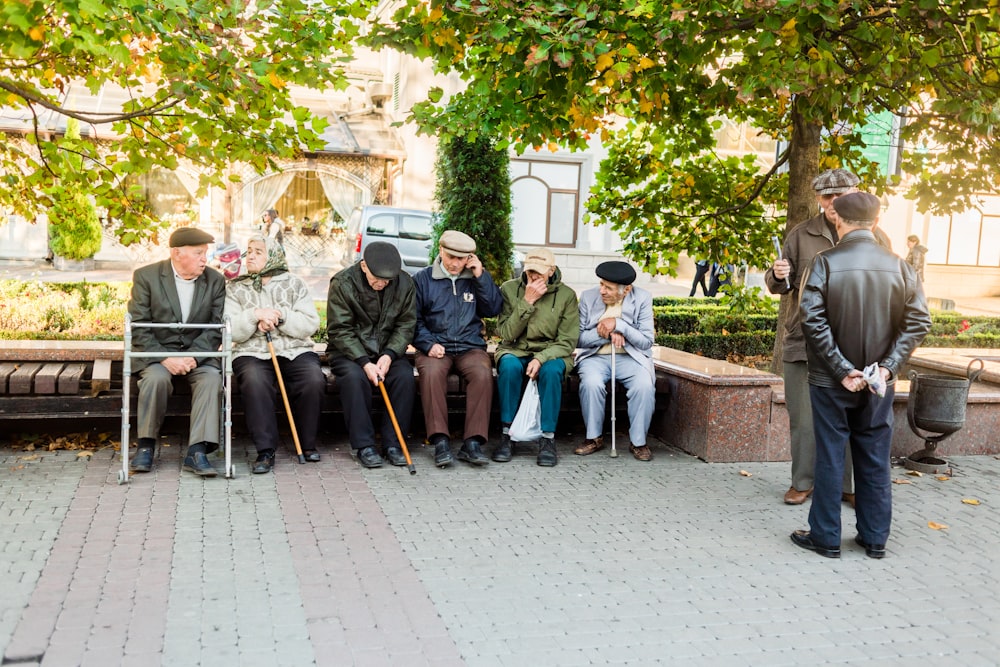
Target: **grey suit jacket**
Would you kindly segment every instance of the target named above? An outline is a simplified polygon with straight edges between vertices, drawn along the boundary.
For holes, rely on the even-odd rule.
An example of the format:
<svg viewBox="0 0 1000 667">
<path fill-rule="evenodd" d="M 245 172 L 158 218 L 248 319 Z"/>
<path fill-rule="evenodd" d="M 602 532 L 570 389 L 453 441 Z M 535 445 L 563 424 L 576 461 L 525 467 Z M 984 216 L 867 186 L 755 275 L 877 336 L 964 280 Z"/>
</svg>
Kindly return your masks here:
<svg viewBox="0 0 1000 667">
<path fill-rule="evenodd" d="M 182 321 L 182 314 L 171 262 L 167 259 L 135 270 L 128 312 L 134 322 L 176 323 Z M 221 344 L 221 329 L 185 329 L 179 328 L 136 328 L 133 333 L 132 350 L 145 352 L 162 351 L 217 351 Z M 208 267 L 196 282 L 188 323 L 222 323 L 225 300 L 225 280 L 219 272 Z M 138 358 L 133 361 L 133 369 L 139 370 L 152 363 L 158 363 L 161 359 L 151 358 Z M 198 359 L 199 365 L 206 364 L 219 368 L 220 364 L 217 358 Z"/>
</svg>

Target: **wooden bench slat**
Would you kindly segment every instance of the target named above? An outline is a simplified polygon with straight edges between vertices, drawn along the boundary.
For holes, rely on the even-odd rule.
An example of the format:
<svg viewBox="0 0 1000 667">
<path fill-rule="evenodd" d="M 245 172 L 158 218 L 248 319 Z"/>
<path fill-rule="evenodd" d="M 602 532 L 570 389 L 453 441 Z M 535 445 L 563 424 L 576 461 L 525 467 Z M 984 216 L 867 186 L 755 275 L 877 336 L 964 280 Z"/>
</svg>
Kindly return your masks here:
<svg viewBox="0 0 1000 667">
<path fill-rule="evenodd" d="M 42 368 L 35 376 L 34 385 L 34 394 L 53 394 L 57 393 L 57 386 L 58 378 L 64 366 L 64 363 L 47 363 Z"/>
<path fill-rule="evenodd" d="M 17 368 L 17 365 L 13 363 L 0 363 L 0 394 L 4 394 L 8 393 L 8 377 L 15 372 Z"/>
<path fill-rule="evenodd" d="M 86 364 L 67 364 L 58 378 L 58 393 L 64 395 L 70 395 L 77 394 L 80 390 L 80 383 L 86 368 Z"/>
<path fill-rule="evenodd" d="M 39 363 L 26 363 L 20 364 L 17 369 L 9 378 L 9 394 L 28 394 L 32 393 L 34 376 L 41 370 L 43 364 Z"/>
<path fill-rule="evenodd" d="M 96 397 L 102 392 L 110 391 L 111 387 L 111 359 L 97 359 L 93 362 L 91 381 L 91 396 Z"/>
</svg>

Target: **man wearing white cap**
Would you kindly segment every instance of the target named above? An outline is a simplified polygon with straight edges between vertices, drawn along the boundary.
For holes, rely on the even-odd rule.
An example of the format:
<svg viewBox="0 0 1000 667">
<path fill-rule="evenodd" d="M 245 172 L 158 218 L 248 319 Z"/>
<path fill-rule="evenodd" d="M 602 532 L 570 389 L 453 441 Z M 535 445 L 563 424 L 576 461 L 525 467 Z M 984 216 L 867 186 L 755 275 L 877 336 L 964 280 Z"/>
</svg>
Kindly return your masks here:
<svg viewBox="0 0 1000 667">
<path fill-rule="evenodd" d="M 183 376 L 191 386 L 192 406 L 188 452 L 182 468 L 203 477 L 214 477 L 217 473 L 205 456 L 218 448 L 220 407 L 221 374 L 219 359 L 171 356 L 162 358 L 136 358 L 132 364 L 139 376 L 137 418 L 138 449 L 131 461 L 132 472 L 149 472 L 153 466 L 154 449 L 173 388 L 172 381 L 175 376 Z M 222 323 L 225 301 L 225 279 L 219 272 L 207 267 L 207 248 L 215 239 L 201 229 L 187 227 L 176 230 L 169 238 L 171 258 L 136 269 L 128 311 L 133 322 L 215 324 Z M 221 331 L 217 329 L 151 328 L 137 327 L 133 334 L 133 350 L 139 352 L 216 352 L 221 346 Z"/>
<path fill-rule="evenodd" d="M 492 365 L 482 333 L 483 318 L 497 316 L 501 311 L 503 300 L 499 289 L 475 253 L 476 243 L 470 236 L 455 230 L 445 230 L 439 240 L 439 253 L 432 265 L 415 274 L 417 321 L 413 344 L 417 351 L 415 364 L 420 376 L 420 393 L 426 429 L 430 443 L 435 447 L 435 464 L 442 468 L 453 462 L 449 438 L 447 395 L 447 376 L 454 367 L 466 383 L 466 402 L 464 440 L 456 458 L 478 466 L 489 464 L 489 459 L 480 448 L 487 440 L 494 385 Z"/>
<path fill-rule="evenodd" d="M 563 381 L 573 367 L 573 355 L 579 334 L 578 302 L 575 292 L 561 281 L 561 275 L 551 250 L 543 247 L 529 251 L 524 262 L 524 274 L 519 278 L 505 282 L 501 288 L 504 304 L 498 322 L 501 341 L 495 353 L 502 434 L 500 443 L 492 452 L 492 460 L 499 462 L 511 461 L 512 451 L 509 428 L 517 412 L 525 385 L 532 379 L 537 381 L 540 403 L 540 425 L 542 433 L 536 462 L 540 466 L 555 466 L 558 460 L 554 437 L 561 405 Z"/>
<path fill-rule="evenodd" d="M 616 353 L 615 378 L 626 386 L 629 419 L 630 451 L 637 460 L 650 461 L 653 455 L 647 444 L 647 434 L 655 406 L 655 373 L 652 361 L 652 347 L 654 340 L 654 322 L 651 293 L 635 286 L 636 272 L 632 266 L 623 261 L 608 261 L 598 265 L 595 271 L 600 281 L 598 286 L 584 291 L 579 300 L 579 350 L 576 361 L 580 378 L 579 394 L 586 430 L 586 440 L 574 450 L 577 455 L 589 455 L 605 447 L 603 434 L 607 382 L 612 379 L 611 368 L 612 347 Z"/>
</svg>

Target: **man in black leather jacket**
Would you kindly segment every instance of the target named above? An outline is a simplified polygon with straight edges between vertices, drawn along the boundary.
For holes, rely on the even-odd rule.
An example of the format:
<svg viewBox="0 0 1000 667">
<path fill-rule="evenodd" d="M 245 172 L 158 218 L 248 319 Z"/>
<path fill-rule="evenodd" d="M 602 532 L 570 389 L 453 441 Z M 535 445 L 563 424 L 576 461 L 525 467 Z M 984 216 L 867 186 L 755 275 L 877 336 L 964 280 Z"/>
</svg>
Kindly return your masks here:
<svg viewBox="0 0 1000 667">
<path fill-rule="evenodd" d="M 891 522 L 890 454 L 892 435 L 892 410 L 895 376 L 930 329 L 931 321 L 922 289 L 912 268 L 897 256 L 879 246 L 872 231 L 880 209 L 880 199 L 868 193 L 858 192 L 840 196 L 832 203 L 840 242 L 835 247 L 818 253 L 803 281 L 800 300 L 801 325 L 806 339 L 810 393 L 817 451 L 813 500 L 809 515 L 809 531 L 793 531 L 791 538 L 797 545 L 834 559 L 840 556 L 841 524 L 841 483 L 843 474 L 845 441 L 849 441 L 853 457 L 858 535 L 855 540 L 871 558 L 883 558 Z M 882 397 L 862 378 L 864 368 L 875 363 L 885 391 Z"/>
</svg>

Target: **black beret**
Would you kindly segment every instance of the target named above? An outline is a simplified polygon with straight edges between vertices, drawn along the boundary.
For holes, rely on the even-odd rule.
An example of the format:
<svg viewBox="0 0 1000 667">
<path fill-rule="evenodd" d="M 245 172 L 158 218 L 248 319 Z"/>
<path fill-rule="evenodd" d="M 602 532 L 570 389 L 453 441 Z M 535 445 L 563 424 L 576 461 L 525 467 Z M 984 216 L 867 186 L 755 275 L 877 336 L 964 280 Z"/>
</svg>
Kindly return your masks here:
<svg viewBox="0 0 1000 667">
<path fill-rule="evenodd" d="M 878 216 L 881 206 L 880 199 L 874 195 L 864 192 L 856 192 L 838 196 L 832 203 L 833 207 L 840 218 L 850 222 L 873 222 Z"/>
<path fill-rule="evenodd" d="M 214 237 L 206 232 L 194 227 L 182 227 L 173 232 L 169 238 L 169 248 L 210 244 L 214 242 Z"/>
<path fill-rule="evenodd" d="M 628 263 L 621 261 L 607 261 L 598 265 L 595 270 L 598 277 L 604 280 L 621 285 L 631 285 L 635 280 L 637 275 L 635 269 Z"/>
<path fill-rule="evenodd" d="M 363 253 L 363 258 L 370 272 L 378 278 L 391 280 L 399 276 L 401 268 L 401 258 L 397 249 L 394 245 L 386 242 L 372 242 L 367 245 Z"/>
</svg>

